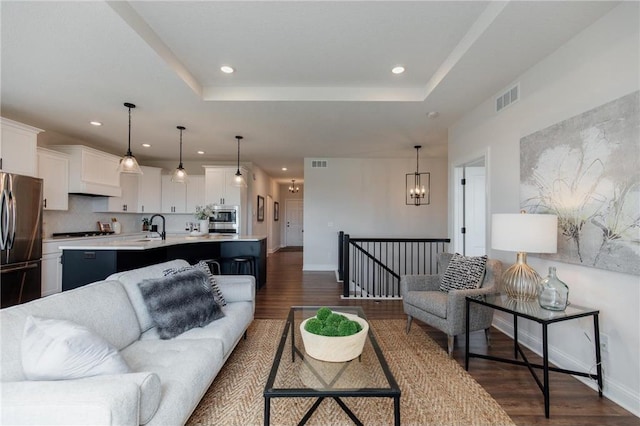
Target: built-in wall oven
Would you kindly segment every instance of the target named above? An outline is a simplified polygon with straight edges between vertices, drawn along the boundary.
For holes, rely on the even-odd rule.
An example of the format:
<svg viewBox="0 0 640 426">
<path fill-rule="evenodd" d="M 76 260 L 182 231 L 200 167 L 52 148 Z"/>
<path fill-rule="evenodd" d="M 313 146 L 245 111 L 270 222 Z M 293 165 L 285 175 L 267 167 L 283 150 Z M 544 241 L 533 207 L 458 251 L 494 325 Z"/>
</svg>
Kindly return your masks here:
<svg viewBox="0 0 640 426">
<path fill-rule="evenodd" d="M 209 219 L 209 233 L 239 233 L 239 206 L 215 206 L 212 214 Z"/>
</svg>

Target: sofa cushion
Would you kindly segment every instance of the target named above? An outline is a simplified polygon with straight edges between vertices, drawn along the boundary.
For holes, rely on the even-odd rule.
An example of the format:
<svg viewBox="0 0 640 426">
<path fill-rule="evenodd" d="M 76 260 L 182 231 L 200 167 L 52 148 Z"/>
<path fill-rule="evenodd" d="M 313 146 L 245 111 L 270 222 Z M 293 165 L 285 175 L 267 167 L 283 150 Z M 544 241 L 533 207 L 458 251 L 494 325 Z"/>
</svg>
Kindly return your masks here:
<svg viewBox="0 0 640 426">
<path fill-rule="evenodd" d="M 216 339 L 221 341 L 223 345 L 223 353 L 226 358 L 233 349 L 245 331 L 251 323 L 253 319 L 253 304 L 250 302 L 233 302 L 222 308 L 226 316 L 200 328 L 194 328 L 183 333 L 176 337 L 176 339 Z M 142 334 L 141 340 L 159 339 L 158 331 L 154 328 Z"/>
<path fill-rule="evenodd" d="M 199 270 L 190 269 L 173 275 L 160 278 L 143 280 L 139 285 L 143 299 L 152 318 L 157 328 L 158 334 L 161 339 L 170 339 L 194 327 L 201 327 L 224 316 L 221 307 L 216 303 L 206 274 Z"/>
<path fill-rule="evenodd" d="M 85 327 L 66 320 L 47 319 L 30 316 L 26 320 L 23 337 L 21 344 L 23 371 L 29 380 L 61 380 L 74 379 L 99 375 L 119 374 L 130 373 L 129 368 L 114 347 Z"/>
<path fill-rule="evenodd" d="M 142 280 L 152 278 L 159 278 L 163 277 L 163 270 L 170 268 L 177 268 L 190 265 L 184 260 L 173 260 L 170 261 L 132 270 L 120 272 L 113 274 L 106 279 L 111 280 L 117 280 L 121 282 L 130 300 L 142 332 L 146 331 L 154 327 L 154 323 L 148 311 L 141 294 L 138 285 Z"/>
<path fill-rule="evenodd" d="M 441 281 L 440 286 L 440 291 L 446 292 L 457 289 L 472 289 L 480 287 L 485 273 L 487 256 L 481 256 L 471 257 L 465 256 L 455 253 L 448 264 Z"/>
<path fill-rule="evenodd" d="M 196 340 L 182 339 L 160 340 L 154 339 L 137 341 L 122 351 L 122 355 L 130 367 L 135 371 L 145 371 L 152 372 L 158 375 L 162 384 L 162 400 L 158 409 L 150 423 L 154 425 L 176 425 L 185 423 L 222 367 L 224 361 L 222 343 L 215 339 L 202 339 Z"/>
<path fill-rule="evenodd" d="M 0 376 L 2 381 L 16 381 L 25 379 L 21 361 L 21 342 L 26 320 L 29 315 L 47 318 L 68 320 L 86 327 L 103 338 L 117 349 L 120 350 L 140 338 L 140 330 L 134 310 L 122 285 L 116 281 L 101 281 L 75 289 L 56 294 L 19 305 L 0 310 L 0 334 L 2 338 L 2 357 L 0 357 Z"/>
</svg>

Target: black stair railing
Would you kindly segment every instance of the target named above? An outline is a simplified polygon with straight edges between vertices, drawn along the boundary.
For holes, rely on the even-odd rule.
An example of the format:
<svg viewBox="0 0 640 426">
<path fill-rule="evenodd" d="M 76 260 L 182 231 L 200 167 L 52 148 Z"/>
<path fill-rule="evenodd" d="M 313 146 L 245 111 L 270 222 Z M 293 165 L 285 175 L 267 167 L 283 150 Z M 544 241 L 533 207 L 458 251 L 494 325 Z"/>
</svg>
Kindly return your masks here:
<svg viewBox="0 0 640 426">
<path fill-rule="evenodd" d="M 451 239 L 444 238 L 353 238 L 341 231 L 338 235 L 339 245 L 339 255 L 338 278 L 343 281 L 343 297 L 350 298 L 399 299 L 400 295 L 399 283 L 401 275 L 424 274 L 431 274 L 438 273 L 437 266 L 437 255 L 445 251 Z"/>
</svg>

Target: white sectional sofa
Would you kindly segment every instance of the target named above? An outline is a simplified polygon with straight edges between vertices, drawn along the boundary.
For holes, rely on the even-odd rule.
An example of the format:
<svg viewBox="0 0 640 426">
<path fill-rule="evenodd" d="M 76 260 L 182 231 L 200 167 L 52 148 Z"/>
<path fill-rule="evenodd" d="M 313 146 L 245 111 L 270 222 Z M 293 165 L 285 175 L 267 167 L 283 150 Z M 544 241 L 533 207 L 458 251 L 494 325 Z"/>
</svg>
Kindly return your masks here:
<svg viewBox="0 0 640 426">
<path fill-rule="evenodd" d="M 178 425 L 186 422 L 254 318 L 255 300 L 255 282 L 253 276 L 215 276 L 227 304 L 223 309 L 225 316 L 203 327 L 197 327 L 169 340 L 160 340 L 145 305 L 137 284 L 144 279 L 162 277 L 164 269 L 184 267 L 189 264 L 181 259 L 115 274 L 99 282 L 0 311 L 1 349 L 0 369 L 1 403 L 0 424 L 119 425 Z M 49 381 L 28 381 L 22 366 L 21 342 L 26 319 L 30 316 L 42 318 L 67 320 L 86 327 L 115 347 L 133 372 L 128 374 L 104 375 L 78 379 Z"/>
</svg>

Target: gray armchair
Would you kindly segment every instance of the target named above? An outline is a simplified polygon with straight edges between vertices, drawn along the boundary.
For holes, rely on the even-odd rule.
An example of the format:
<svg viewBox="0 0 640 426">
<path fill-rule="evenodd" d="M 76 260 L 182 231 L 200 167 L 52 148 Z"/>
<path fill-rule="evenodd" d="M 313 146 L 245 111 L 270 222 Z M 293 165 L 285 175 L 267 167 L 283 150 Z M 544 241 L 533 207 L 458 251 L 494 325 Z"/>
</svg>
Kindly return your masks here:
<svg viewBox="0 0 640 426">
<path fill-rule="evenodd" d="M 502 263 L 497 260 L 488 259 L 486 265 L 486 271 L 480 288 L 445 292 L 439 290 L 441 278 L 452 256 L 450 253 L 440 253 L 438 257 L 439 275 L 406 275 L 401 277 L 400 286 L 404 310 L 408 317 L 406 331 L 409 332 L 413 318 L 417 319 L 446 333 L 448 337 L 448 355 L 452 356 L 455 336 L 465 333 L 465 296 L 472 296 L 499 293 L 499 284 L 502 271 Z M 493 316 L 493 309 L 476 304 L 472 304 L 470 314 L 470 331 L 483 330 L 489 343 L 489 332 Z"/>
</svg>

